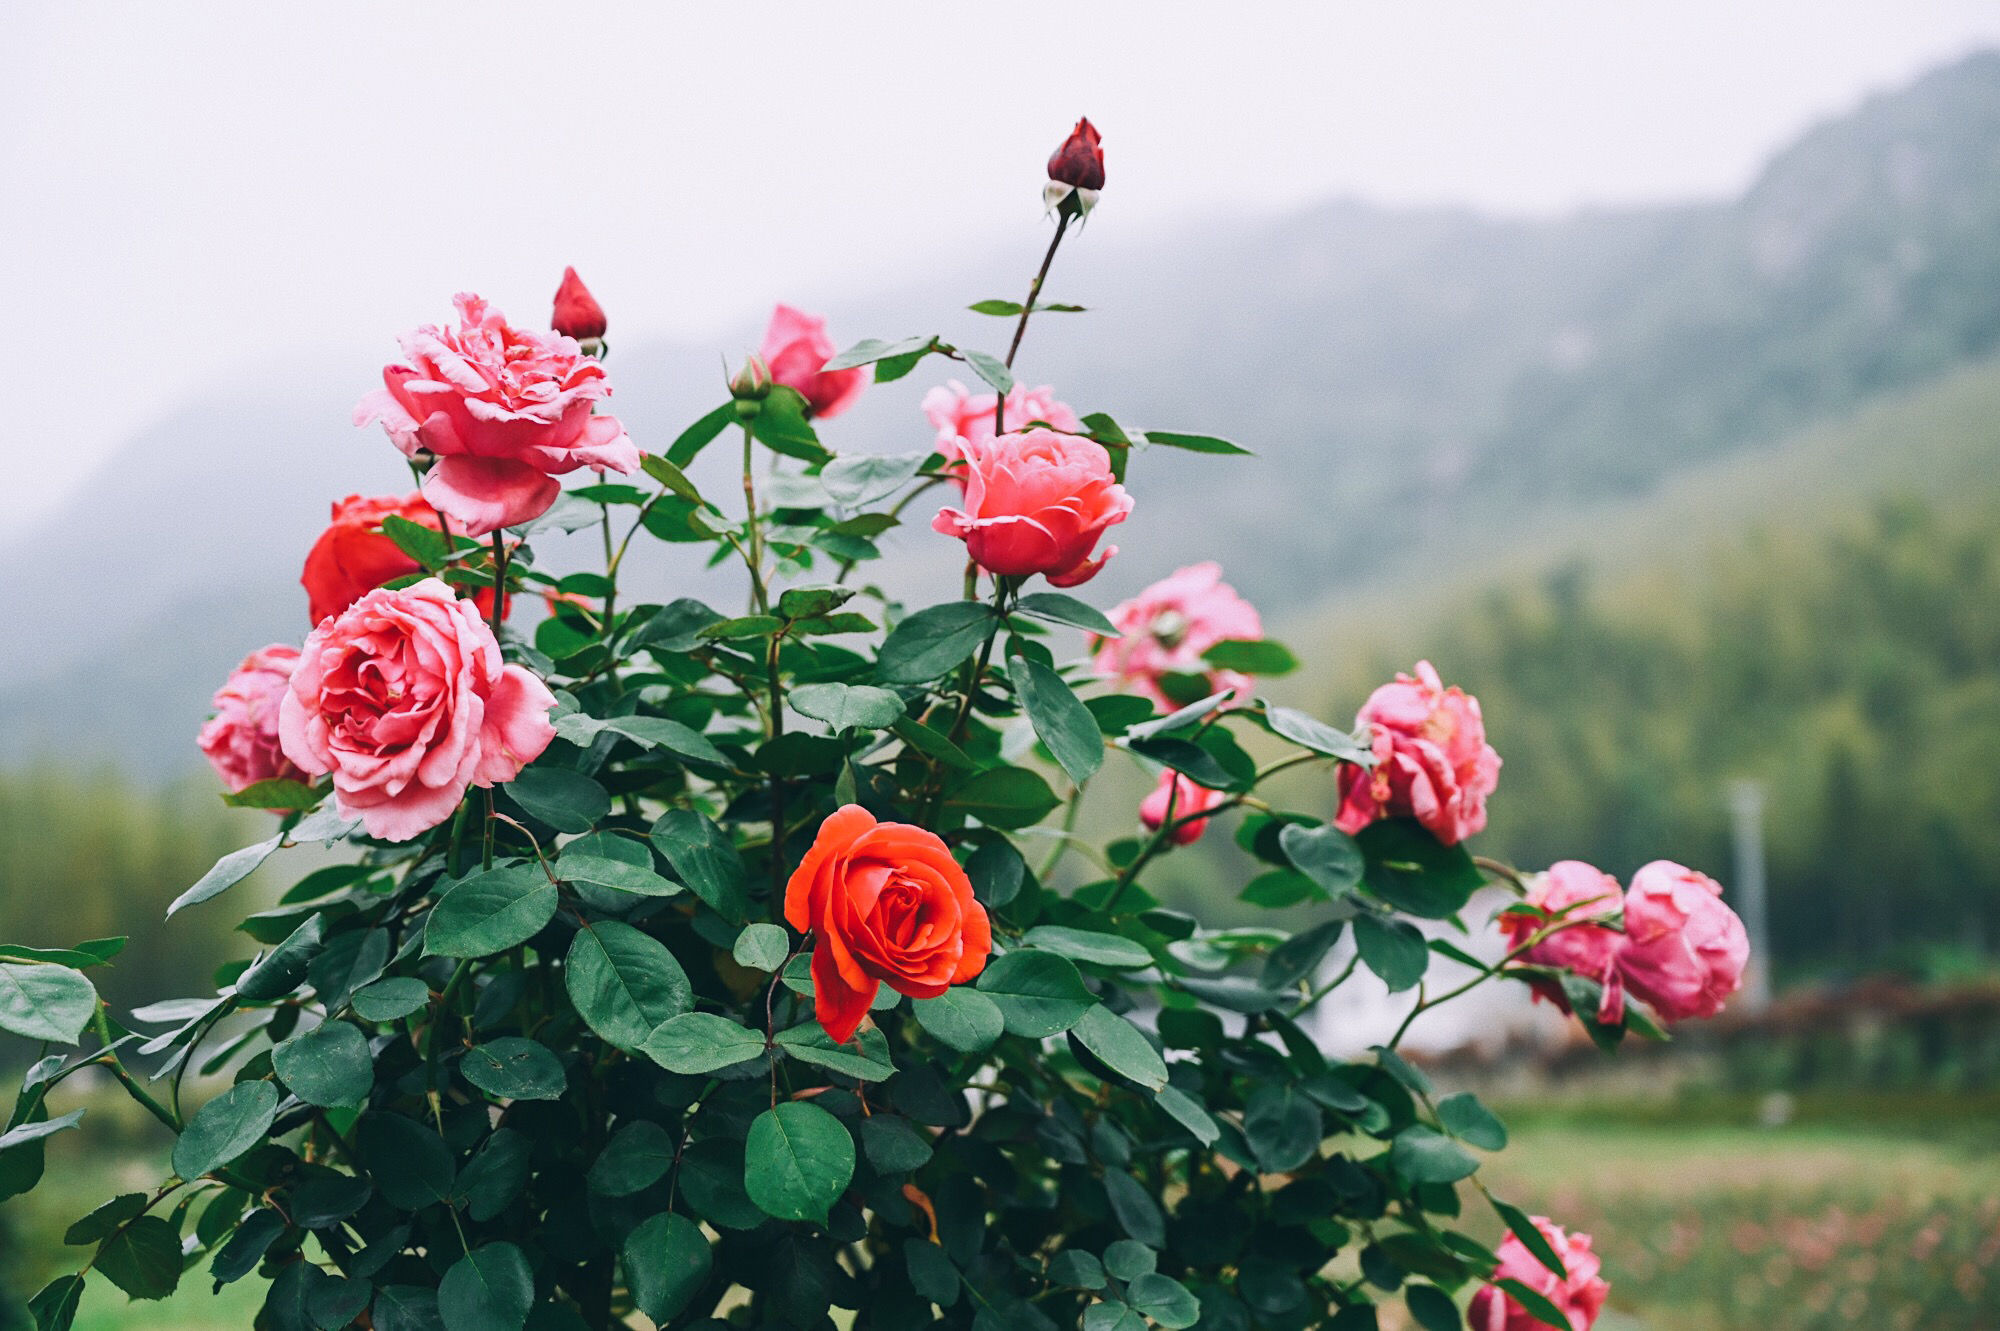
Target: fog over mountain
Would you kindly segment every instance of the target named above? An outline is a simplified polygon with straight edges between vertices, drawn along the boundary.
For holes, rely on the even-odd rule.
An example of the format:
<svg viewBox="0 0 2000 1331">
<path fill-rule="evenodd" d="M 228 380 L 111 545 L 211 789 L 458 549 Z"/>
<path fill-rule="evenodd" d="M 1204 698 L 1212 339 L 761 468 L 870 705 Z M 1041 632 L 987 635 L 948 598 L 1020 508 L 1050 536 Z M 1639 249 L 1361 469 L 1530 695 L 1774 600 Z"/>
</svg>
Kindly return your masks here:
<svg viewBox="0 0 2000 1331">
<path fill-rule="evenodd" d="M 1129 426 L 1222 432 L 1257 451 L 1254 461 L 1154 452 L 1133 461 L 1138 509 L 1095 596 L 1118 595 L 1195 558 L 1214 557 L 1274 621 L 1406 564 L 1475 564 L 1538 515 L 1609 497 L 1642 496 L 1684 472 L 1758 448 L 2000 350 L 2000 54 L 1986 52 L 1806 134 L 1741 199 L 1532 222 L 1459 211 L 1393 211 L 1342 200 L 1282 219 L 1226 215 L 1144 250 L 1117 243 L 1111 203 L 1059 256 L 1048 296 L 1089 306 L 1090 314 L 1039 316 L 1016 368 L 1084 411 L 1109 410 Z M 263 367 L 218 385 L 133 440 L 65 512 L 0 552 L 0 584 L 17 630 L 0 641 L 0 759 L 40 753 L 167 773 L 197 760 L 191 741 L 214 685 L 247 649 L 307 630 L 296 572 L 334 497 L 408 487 L 401 459 L 379 434 L 347 423 L 394 343 L 383 341 Z M 948 273 L 913 274 L 896 291 L 829 310 L 840 340 L 926 332 L 997 347 L 1009 329 L 962 310 L 974 298 L 1019 298 L 1037 254 L 1006 254 Z M 722 397 L 719 352 L 737 358 L 758 331 L 746 327 L 732 344 L 698 347 L 613 342 L 614 407 L 642 447 L 658 450 Z M 930 440 L 916 402 L 944 374 L 933 360 L 908 379 L 875 388 L 822 435 L 836 451 L 909 452 Z M 886 539 L 885 585 L 948 594 L 960 559 L 916 522 Z M 702 589 L 699 570 L 654 547 L 634 568 L 636 593 L 650 599 Z M 719 445 L 695 475 L 714 487 L 730 464 Z"/>
</svg>

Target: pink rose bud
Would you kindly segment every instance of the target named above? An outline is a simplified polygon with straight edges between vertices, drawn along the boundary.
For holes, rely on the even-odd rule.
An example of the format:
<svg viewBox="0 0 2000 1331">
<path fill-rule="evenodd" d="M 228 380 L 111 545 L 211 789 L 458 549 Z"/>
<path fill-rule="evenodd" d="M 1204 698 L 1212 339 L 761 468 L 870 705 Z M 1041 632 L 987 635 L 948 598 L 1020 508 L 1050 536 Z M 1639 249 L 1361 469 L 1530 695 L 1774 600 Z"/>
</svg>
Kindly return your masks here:
<svg viewBox="0 0 2000 1331">
<path fill-rule="evenodd" d="M 561 283 L 555 296 L 551 326 L 556 332 L 579 341 L 589 341 L 603 339 L 608 325 L 604 311 L 572 267 L 566 267 Z"/>
<path fill-rule="evenodd" d="M 1155 832 L 1171 818 L 1176 824 L 1169 838 L 1177 845 L 1191 844 L 1204 834 L 1208 822 L 1207 818 L 1195 818 L 1191 821 L 1180 821 L 1193 815 L 1206 813 L 1222 803 L 1225 797 L 1221 792 L 1203 787 L 1170 770 L 1162 773 L 1158 786 L 1141 802 L 1139 814 L 1142 825 Z"/>
<path fill-rule="evenodd" d="M 475 537 L 531 520 L 549 510 L 561 488 L 555 477 L 586 466 L 630 473 L 639 469 L 639 454 L 616 417 L 592 415 L 595 404 L 612 392 L 602 363 L 585 355 L 575 340 L 560 333 L 515 328 L 476 294 L 456 296 L 459 327 L 426 326 L 402 337 L 405 362 L 384 367 L 385 388 L 366 397 L 355 411 L 357 426 L 380 420 L 396 446 L 413 460 L 428 452 L 437 461 L 422 480 L 422 495 L 434 508 L 454 519 L 458 533 Z"/>
<path fill-rule="evenodd" d="M 1602 1310 L 1610 1285 L 1600 1276 L 1601 1262 L 1592 1250 L 1590 1235 L 1568 1233 L 1544 1217 L 1536 1216 L 1530 1220 L 1554 1250 L 1567 1273 L 1567 1279 L 1550 1270 L 1511 1232 L 1497 1249 L 1500 1261 L 1492 1279 L 1514 1279 L 1541 1294 L 1564 1314 L 1572 1331 L 1590 1331 Z M 1531 1315 L 1512 1296 L 1496 1285 L 1487 1285 L 1474 1294 L 1467 1312 L 1468 1331 L 1557 1331 Z"/>
<path fill-rule="evenodd" d="M 361 818 L 369 835 L 392 842 L 408 841 L 451 817 L 470 786 L 488 787 L 510 781 L 545 749 L 555 734 L 548 715 L 556 700 L 540 679 L 519 665 L 505 663 L 494 635 L 472 602 L 460 598 L 442 581 L 431 577 L 407 588 L 374 590 L 308 635 L 280 711 L 280 737 L 285 755 L 309 774 L 331 774 L 340 813 Z"/>
<path fill-rule="evenodd" d="M 953 380 L 933 389 L 922 400 L 921 409 L 936 432 L 934 449 L 949 462 L 961 460 L 970 446 L 987 444 L 994 436 L 994 419 L 999 396 L 994 392 L 972 395 L 961 381 Z M 1031 387 L 1017 383 L 1007 396 L 1002 425 L 1015 432 L 1040 422 L 1062 431 L 1083 431 L 1082 423 L 1072 408 L 1055 398 L 1051 386 Z"/>
<path fill-rule="evenodd" d="M 1635 873 L 1625 897 L 1625 938 L 1619 964 L 1627 987 L 1666 1022 L 1714 1016 L 1740 985 L 1749 954 L 1748 937 L 1738 916 L 1721 900 L 1721 886 L 1708 876 L 1662 859 L 1647 864 Z"/>
<path fill-rule="evenodd" d="M 1265 636 L 1258 611 L 1222 580 L 1219 564 L 1208 561 L 1181 569 L 1114 608 L 1109 616 L 1122 637 L 1100 640 L 1093 662 L 1094 672 L 1150 699 L 1170 711 L 1173 705 L 1159 684 L 1163 676 L 1176 673 L 1198 674 L 1208 678 L 1211 693 L 1234 688 L 1239 699 L 1248 698 L 1252 681 L 1238 672 L 1212 669 L 1202 658 L 1204 652 L 1227 640 L 1260 640 Z"/>
<path fill-rule="evenodd" d="M 729 386 L 733 398 L 740 402 L 759 402 L 768 397 L 773 383 L 770 368 L 761 356 L 753 355 L 747 358 L 743 366 L 730 381 Z"/>
<path fill-rule="evenodd" d="M 1101 190 L 1105 183 L 1104 157 L 1099 133 L 1087 118 L 1081 118 L 1068 137 L 1048 161 L 1048 176 L 1050 180 L 1082 190 Z"/>
<path fill-rule="evenodd" d="M 943 508 L 933 520 L 933 530 L 965 541 L 970 558 L 991 574 L 1018 577 L 1043 573 L 1054 586 L 1066 587 L 1088 582 L 1117 551 L 1109 546 L 1094 560 L 1090 557 L 1105 529 L 1127 519 L 1134 501 L 1113 478 L 1109 455 L 1101 445 L 1085 438 L 1039 428 L 1003 435 L 968 451 L 963 464 L 964 508 Z"/>
<path fill-rule="evenodd" d="M 299 649 L 283 644 L 275 644 L 253 651 L 213 696 L 214 715 L 201 729 L 197 743 L 229 792 L 235 793 L 266 780 L 305 780 L 305 773 L 286 758 L 279 737 L 279 710 L 300 655 Z"/>
<path fill-rule="evenodd" d="M 1500 916 L 1510 953 L 1553 924 L 1556 928 L 1519 959 L 1537 965 L 1566 970 L 1601 983 L 1604 995 L 1595 1017 L 1602 1023 L 1615 1024 L 1623 1019 L 1623 984 L 1618 964 L 1625 937 L 1612 929 L 1582 921 L 1615 913 L 1623 905 L 1623 894 L 1615 878 L 1582 861 L 1561 861 L 1530 880 L 1526 902 L 1560 918 L 1549 922 L 1526 913 L 1512 912 Z M 1533 986 L 1537 998 L 1547 999 L 1568 1012 L 1569 1005 L 1561 989 L 1538 979 Z"/>
<path fill-rule="evenodd" d="M 1375 690 L 1359 712 L 1357 725 L 1372 728 L 1375 764 L 1370 770 L 1345 764 L 1340 770 L 1341 803 L 1335 824 L 1352 835 L 1379 818 L 1413 816 L 1443 844 L 1456 844 L 1481 830 L 1486 824 L 1485 800 L 1496 787 L 1501 760 L 1486 740 L 1478 701 L 1455 687 L 1444 689 L 1431 662 L 1418 663 L 1415 678 L 1405 674 Z"/>
<path fill-rule="evenodd" d="M 792 388 L 805 397 L 813 417 L 830 420 L 851 406 L 868 383 L 869 368 L 864 366 L 826 373 L 821 368 L 838 350 L 826 332 L 824 319 L 780 303 L 775 309 L 759 352 L 773 382 Z"/>
</svg>

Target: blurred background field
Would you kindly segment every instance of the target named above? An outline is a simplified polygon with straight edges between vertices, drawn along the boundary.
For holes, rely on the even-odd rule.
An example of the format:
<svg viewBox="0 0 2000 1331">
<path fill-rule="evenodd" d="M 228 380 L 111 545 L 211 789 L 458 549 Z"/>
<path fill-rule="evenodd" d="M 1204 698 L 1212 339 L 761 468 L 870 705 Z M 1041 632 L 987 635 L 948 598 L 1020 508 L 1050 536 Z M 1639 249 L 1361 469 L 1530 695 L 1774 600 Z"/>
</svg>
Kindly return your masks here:
<svg viewBox="0 0 2000 1331">
<path fill-rule="evenodd" d="M 1092 599 L 1117 598 L 1193 559 L 1214 557 L 1308 666 L 1270 692 L 1344 725 L 1372 686 L 1423 656 L 1479 698 L 1504 766 L 1481 851 L 1530 867 L 1582 857 L 1620 876 L 1661 855 L 1739 882 L 1728 790 L 1746 780 L 1762 789 L 1772 1002 L 1608 1063 L 1525 1001 L 1439 1013 L 1417 1031 L 1433 1076 L 1492 1098 L 1513 1131 L 1494 1186 L 1596 1239 L 1613 1291 L 1605 1331 L 1989 1331 L 2000 1324 L 2000 590 L 2000 49 L 2000 23 L 1952 27 L 1895 75 L 1841 73 L 1738 187 L 1547 208 L 1369 200 L 1366 187 L 1279 200 L 1240 183 L 1149 228 L 1130 219 L 1120 181 L 1224 175 L 1241 164 L 1230 145 L 1175 138 L 1160 117 L 1099 115 L 1114 163 L 1105 205 L 1058 264 L 1049 294 L 1092 310 L 1033 329 L 1024 376 L 1134 424 L 1217 430 L 1258 451 L 1247 463 L 1142 454 L 1133 467 L 1138 509 Z M 952 243 L 906 257 L 890 224 L 851 220 L 853 268 L 815 290 L 763 290 L 749 254 L 729 260 L 741 291 L 710 326 L 624 330 L 625 310 L 678 290 L 622 194 L 586 195 L 563 225 L 507 231 L 479 261 L 437 236 L 420 252 L 428 288 L 297 332 L 267 316 L 239 348 L 251 368 L 195 361 L 61 485 L 0 504 L 0 939 L 48 946 L 119 933 L 136 938 L 100 986 L 115 1008 L 204 991 L 216 964 L 257 946 L 198 909 L 161 925 L 163 906 L 264 818 L 222 808 L 192 743 L 212 688 L 248 649 L 306 631 L 296 568 L 333 498 L 406 486 L 391 450 L 346 423 L 402 326 L 442 315 L 452 289 L 478 286 L 524 316 L 575 261 L 612 311 L 617 411 L 647 448 L 721 400 L 716 354 L 741 355 L 771 298 L 825 308 L 841 341 L 926 330 L 991 339 L 962 306 L 1017 291 L 1039 246 L 1039 156 L 1074 112 L 1068 88 L 1028 150 L 1010 141 L 1001 165 L 1028 182 L 1009 230 L 951 231 L 958 217 L 923 213 Z M 87 1134 L 55 1138 L 44 1188 L 0 1207 L 0 1330 L 23 1325 L 16 1301 L 74 1261 L 61 1230 L 93 1205 L 148 1178 L 158 1130 L 113 1095 L 96 1095 Z M 664 166 L 679 128 L 653 114 L 653 70 L 606 77 L 617 172 L 661 171 L 659 209 L 697 206 Z M 130 1306 L 108 1286 L 86 1301 L 81 1327 L 242 1331 L 259 1300 L 247 1282 L 214 1299 L 194 1276 L 168 1304 Z M 56 230 L 85 238 L 55 258 L 83 285 L 119 256 L 125 212 L 99 199 L 101 227 L 70 226 L 74 194 L 36 190 L 18 252 L 47 254 Z M 918 377 L 877 388 L 827 433 L 836 448 L 902 453 L 928 445 Z M 265 85 L 238 92 L 357 171 L 376 164 L 374 115 L 342 87 L 319 122 Z M 1261 914 L 1219 886 L 1245 880 L 1228 836 L 1216 834 L 1165 861 L 1158 890 L 1222 920 Z M 892 594 L 935 592 L 954 580 L 917 523 L 887 536 L 872 575 Z M 135 326 L 167 329 L 255 293 L 190 294 L 209 242 L 200 231 Z M 298 256 L 337 242 L 289 207 L 246 270 L 290 291 Z M 887 185 L 806 208 L 762 158 L 753 212 L 878 219 Z M 639 592 L 733 603 L 734 586 L 649 551 Z M 1367 128 L 1283 110 L 1286 154 L 1335 158 Z M 1885 23 L 1803 6 L 1794 38 L 1816 57 Z M 934 176 L 970 172 L 958 141 L 926 124 L 894 155 Z M 1086 815 L 1107 828 L 1128 823 L 1144 782 L 1106 773 Z M 1362 1003 L 1327 1031 L 1344 1048 L 1366 1044 L 1387 1009 Z M 262 198 L 263 179 L 234 159 L 211 167 L 223 198 Z M 1577 80 L 1632 55 L 1576 36 Z M 1438 122 L 1469 142 L 1478 109 L 1442 92 Z M 1735 17 L 1708 6 L 1706 47 L 1740 49 Z M 109 361 L 139 382 L 160 337 Z M 410 260 L 400 231 L 378 240 L 382 268 Z M 48 454 L 46 439 L 7 435 L 7 457 Z M 1695 87 L 1707 57 L 1663 52 Z M 34 1051 L 0 1045 L 9 1084 Z M 129 78 L 178 77 L 148 52 Z M 17 157 L 6 178 L 36 180 L 42 158 Z"/>
</svg>

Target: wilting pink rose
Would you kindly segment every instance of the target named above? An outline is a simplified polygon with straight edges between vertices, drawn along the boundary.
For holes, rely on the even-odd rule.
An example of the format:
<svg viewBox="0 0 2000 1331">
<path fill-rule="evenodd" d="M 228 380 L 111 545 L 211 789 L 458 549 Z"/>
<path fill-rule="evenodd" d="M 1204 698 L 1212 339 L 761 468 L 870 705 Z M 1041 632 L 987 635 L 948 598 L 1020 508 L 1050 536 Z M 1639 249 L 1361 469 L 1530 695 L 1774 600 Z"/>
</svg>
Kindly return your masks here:
<svg viewBox="0 0 2000 1331">
<path fill-rule="evenodd" d="M 214 715 L 201 729 L 197 743 L 230 793 L 237 793 L 261 781 L 281 779 L 304 780 L 306 774 L 286 758 L 279 739 L 279 716 L 288 683 L 300 658 L 299 649 L 283 644 L 275 644 L 253 651 L 213 696 Z"/>
<path fill-rule="evenodd" d="M 1113 679 L 1171 710 L 1173 704 L 1160 687 L 1160 677 L 1174 672 L 1206 675 L 1212 692 L 1235 688 L 1240 699 L 1248 696 L 1251 680 L 1237 672 L 1210 669 L 1201 655 L 1224 640 L 1261 640 L 1264 632 L 1258 612 L 1222 579 L 1218 563 L 1204 562 L 1181 569 L 1114 608 L 1109 617 L 1123 636 L 1100 641 L 1093 664 L 1096 675 Z"/>
<path fill-rule="evenodd" d="M 396 446 L 413 459 L 428 451 L 438 459 L 421 482 L 424 498 L 458 524 L 461 534 L 478 536 L 536 518 L 552 505 L 561 487 L 555 477 L 587 465 L 627 473 L 637 470 L 640 456 L 616 417 L 592 415 L 594 404 L 611 393 L 603 366 L 562 333 L 516 328 L 476 294 L 456 296 L 459 327 L 425 326 L 400 339 L 406 362 L 384 367 L 385 388 L 367 396 L 356 409 L 356 424 L 380 420 Z"/>
<path fill-rule="evenodd" d="M 991 573 L 1013 577 L 1044 573 L 1053 585 L 1066 587 L 1088 582 L 1117 551 L 1112 545 L 1093 561 L 1091 555 L 1105 529 L 1127 519 L 1134 501 L 1114 479 L 1107 450 L 1091 440 L 1040 428 L 1005 434 L 968 450 L 963 463 L 964 509 L 946 507 L 934 518 L 933 530 L 965 541 L 971 559 Z"/>
<path fill-rule="evenodd" d="M 1564 1314 L 1572 1331 L 1589 1331 L 1602 1310 L 1610 1285 L 1600 1276 L 1601 1264 L 1586 1233 L 1569 1233 L 1544 1217 L 1534 1216 L 1531 1221 L 1553 1249 L 1567 1273 L 1567 1279 L 1546 1268 L 1520 1240 L 1510 1233 L 1498 1248 L 1499 1263 L 1493 1279 L 1514 1279 L 1543 1295 Z M 1556 1331 L 1533 1317 L 1498 1285 L 1487 1285 L 1474 1294 L 1467 1313 L 1468 1331 Z"/>
<path fill-rule="evenodd" d="M 1627 987 L 1666 1022 L 1714 1016 L 1740 986 L 1749 955 L 1748 937 L 1738 916 L 1721 900 L 1721 886 L 1711 878 L 1672 862 L 1662 860 L 1649 863 L 1635 873 L 1625 897 L 1625 944 L 1619 961 Z"/>
<path fill-rule="evenodd" d="M 470 785 L 485 787 L 509 781 L 545 750 L 555 731 L 547 716 L 556 701 L 543 683 L 523 667 L 504 663 L 494 635 L 471 602 L 461 599 L 440 579 L 430 578 L 403 589 L 373 591 L 308 635 L 281 709 L 280 732 L 285 755 L 311 775 L 331 773 L 340 813 L 361 818 L 370 836 L 404 842 L 451 817 Z"/>
<path fill-rule="evenodd" d="M 1510 953 L 1552 923 L 1561 925 L 1520 957 L 1524 962 L 1565 970 L 1598 981 L 1604 990 L 1596 1019 L 1611 1025 L 1623 1019 L 1623 985 L 1618 963 L 1624 942 L 1623 935 L 1599 924 L 1569 923 L 1614 913 L 1622 907 L 1623 893 L 1615 878 L 1582 861 L 1561 861 L 1530 880 L 1526 902 L 1561 918 L 1550 923 L 1523 913 L 1507 913 L 1500 917 Z M 1568 1002 L 1560 988 L 1538 980 L 1533 983 L 1537 997 L 1546 998 L 1568 1011 Z"/>
<path fill-rule="evenodd" d="M 1360 710 L 1357 723 L 1373 729 L 1374 767 L 1343 766 L 1340 772 L 1341 803 L 1336 823 L 1351 835 L 1381 817 L 1414 816 L 1444 845 L 1455 844 L 1480 831 L 1486 824 L 1485 800 L 1495 788 L 1501 759 L 1486 742 L 1478 701 L 1456 687 L 1444 688 L 1431 662 L 1419 662 L 1415 677 L 1400 674 L 1395 682 L 1378 687 Z"/>
<path fill-rule="evenodd" d="M 866 386 L 870 370 L 866 366 L 828 372 L 821 368 L 838 350 L 826 332 L 825 320 L 784 304 L 776 305 L 759 354 L 773 382 L 790 387 L 804 396 L 814 417 L 828 420 L 850 407 Z"/>
<path fill-rule="evenodd" d="M 553 303 L 551 326 L 557 332 L 580 341 L 602 339 L 609 324 L 602 308 L 572 267 L 566 267 Z"/>
<path fill-rule="evenodd" d="M 1158 786 L 1140 803 L 1139 814 L 1143 826 L 1156 831 L 1171 818 L 1176 824 L 1169 838 L 1177 845 L 1191 844 L 1204 834 L 1208 821 L 1205 817 L 1183 822 L 1192 815 L 1207 813 L 1224 801 L 1223 793 L 1200 786 L 1179 773 L 1170 770 L 1162 773 Z"/>
<path fill-rule="evenodd" d="M 937 433 L 934 448 L 949 462 L 962 458 L 969 446 L 987 444 L 994 436 L 994 419 L 998 397 L 997 393 L 971 394 L 961 381 L 952 380 L 929 391 L 920 406 Z M 1018 432 L 1037 420 L 1062 431 L 1081 431 L 1081 421 L 1070 407 L 1055 398 L 1050 386 L 1032 387 L 1017 383 L 1007 396 L 1002 424 Z"/>
</svg>

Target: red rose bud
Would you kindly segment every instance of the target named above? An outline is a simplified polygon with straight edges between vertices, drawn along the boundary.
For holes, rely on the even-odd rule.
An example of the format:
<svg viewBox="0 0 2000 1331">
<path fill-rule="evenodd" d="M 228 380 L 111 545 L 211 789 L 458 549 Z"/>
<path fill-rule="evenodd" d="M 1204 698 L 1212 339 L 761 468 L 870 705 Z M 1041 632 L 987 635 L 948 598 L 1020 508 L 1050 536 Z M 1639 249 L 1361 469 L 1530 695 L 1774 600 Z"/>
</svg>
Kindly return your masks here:
<svg viewBox="0 0 2000 1331">
<path fill-rule="evenodd" d="M 555 331 L 579 341 L 601 339 L 607 330 L 607 318 L 602 308 L 581 280 L 573 267 L 566 267 L 561 284 L 555 296 L 551 326 Z"/>
<path fill-rule="evenodd" d="M 1068 138 L 1048 160 L 1048 176 L 1053 181 L 1084 190 L 1101 190 L 1105 183 L 1105 167 L 1100 135 L 1086 117 L 1080 120 Z"/>
</svg>

